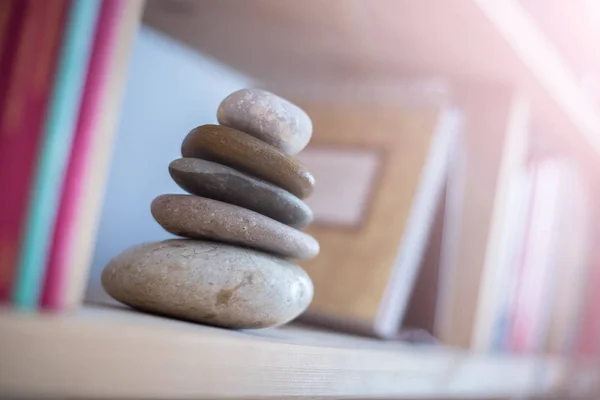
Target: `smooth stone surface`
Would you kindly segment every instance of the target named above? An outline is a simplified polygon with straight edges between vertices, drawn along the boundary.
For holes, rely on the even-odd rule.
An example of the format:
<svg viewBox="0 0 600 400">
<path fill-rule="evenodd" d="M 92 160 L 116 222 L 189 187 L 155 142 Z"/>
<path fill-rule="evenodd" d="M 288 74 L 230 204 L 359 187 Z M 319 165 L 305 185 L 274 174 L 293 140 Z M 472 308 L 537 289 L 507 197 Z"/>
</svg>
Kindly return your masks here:
<svg viewBox="0 0 600 400">
<path fill-rule="evenodd" d="M 132 247 L 115 257 L 102 271 L 102 284 L 107 293 L 115 299 L 132 307 L 145 311 L 202 323 L 236 329 L 263 328 L 283 324 L 295 318 L 307 308 L 313 296 L 313 285 L 305 271 L 295 264 L 265 253 L 219 243 L 180 239 L 149 243 Z"/>
<path fill-rule="evenodd" d="M 319 244 L 313 237 L 258 213 L 233 205 L 210 199 L 189 195 L 168 194 L 159 196 L 152 202 L 151 209 L 152 214 L 156 220 L 165 230 L 176 235 L 191 238 L 206 239 L 246 246 L 292 258 L 307 259 L 315 257 L 319 251 Z"/>
<path fill-rule="evenodd" d="M 298 161 L 275 148 L 243 132 L 227 127 L 216 125 L 203 125 L 192 130 L 185 138 L 182 145 L 182 157 L 198 158 L 223 164 L 244 172 L 279 186 L 300 198 L 304 198 L 312 193 L 315 183 L 314 176 Z"/>
<path fill-rule="evenodd" d="M 278 221 L 297 228 L 306 227 L 313 219 L 313 213 L 306 203 L 282 188 L 240 172 L 227 166 L 204 160 L 192 158 L 181 158 L 170 163 L 169 168 L 170 175 L 179 186 L 191 194 L 232 204 L 255 211 Z"/>
<path fill-rule="evenodd" d="M 218 108 L 217 117 L 220 124 L 245 132 L 263 141 L 276 147 L 287 154 L 298 154 L 310 141 L 313 129 L 311 119 L 302 109 L 288 101 L 272 93 L 258 89 L 242 89 L 231 94 L 224 99 Z"/>
</svg>

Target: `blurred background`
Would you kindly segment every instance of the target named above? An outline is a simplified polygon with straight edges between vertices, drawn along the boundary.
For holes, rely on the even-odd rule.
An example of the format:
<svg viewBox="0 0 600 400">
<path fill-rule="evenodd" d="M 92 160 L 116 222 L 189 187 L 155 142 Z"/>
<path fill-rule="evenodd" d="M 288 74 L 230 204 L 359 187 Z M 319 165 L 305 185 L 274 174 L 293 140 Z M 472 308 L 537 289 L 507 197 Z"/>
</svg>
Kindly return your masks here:
<svg viewBox="0 0 600 400">
<path fill-rule="evenodd" d="M 538 355 L 567 359 L 575 365 L 595 364 L 600 349 L 600 221 L 596 205 L 600 199 L 600 1 L 590 0 L 151 0 L 131 2 L 118 25 L 118 34 L 105 73 L 112 77 L 97 113 L 98 132 L 82 142 L 68 137 L 54 157 L 65 160 L 51 181 L 59 190 L 52 210 L 46 210 L 49 232 L 46 237 L 25 236 L 29 244 L 12 239 L 5 228 L 2 251 L 4 299 L 8 301 L 16 272 L 9 272 L 23 246 L 37 247 L 42 239 L 50 242 L 62 215 L 75 232 L 63 247 L 66 301 L 52 302 L 52 289 L 45 288 L 40 304 L 65 312 L 86 304 L 115 304 L 100 286 L 101 270 L 114 256 L 134 244 L 171 238 L 153 219 L 149 210 L 153 198 L 164 193 L 184 193 L 170 178 L 167 165 L 180 156 L 180 142 L 195 126 L 216 123 L 216 109 L 224 97 L 240 88 L 257 87 L 271 91 L 302 107 L 313 120 L 313 140 L 297 157 L 316 177 L 315 193 L 306 201 L 315 212 L 315 223 L 306 230 L 322 244 L 318 258 L 301 264 L 315 284 L 315 298 L 300 322 L 340 332 L 389 340 L 410 339 L 482 353 L 522 357 Z M 4 107 L 16 102 L 10 81 L 26 82 L 36 71 L 24 69 L 37 62 L 34 54 L 12 70 L 8 49 L 26 38 L 13 32 L 0 48 L 0 92 Z M 0 166 L 5 210 L 16 210 L 29 199 L 27 179 L 20 193 L 8 186 L 20 167 L 10 161 L 19 156 L 0 135 Z M 52 212 L 68 202 L 68 178 L 77 183 L 75 214 Z M 588 392 L 597 383 L 573 375 L 568 394 Z M 3 0 L 0 27 L 9 25 L 17 3 Z M 4 211 L 3 228 L 21 226 L 14 212 Z M 31 151 L 28 157 L 34 165 L 51 161 Z M 39 266 L 38 283 L 54 279 Z M 10 204 L 11 192 L 25 194 Z M 74 178 L 65 177 L 88 162 Z M 79 150 L 86 161 L 72 161 Z M 7 110 L 0 121 L 8 125 Z"/>
<path fill-rule="evenodd" d="M 108 298 L 99 285 L 99 272 L 112 257 L 133 244 L 170 237 L 150 216 L 148 204 L 159 194 L 182 192 L 169 177 L 166 165 L 179 155 L 179 143 L 193 126 L 216 122 L 215 108 L 227 94 L 244 87 L 263 87 L 291 100 L 309 112 L 315 128 L 310 146 L 298 156 L 317 177 L 316 193 L 308 201 L 316 213 L 316 225 L 308 230 L 321 242 L 321 256 L 305 265 L 317 287 L 308 318 L 324 324 L 391 336 L 401 324 L 425 329 L 447 344 L 482 350 L 562 352 L 592 346 L 598 317 L 584 315 L 598 284 L 592 277 L 596 268 L 594 199 L 600 139 L 597 74 L 600 69 L 600 7 L 591 1 L 549 1 L 497 2 L 455 1 L 186 1 L 147 1 L 141 28 L 135 39 L 88 288 L 88 297 L 98 302 Z"/>
</svg>

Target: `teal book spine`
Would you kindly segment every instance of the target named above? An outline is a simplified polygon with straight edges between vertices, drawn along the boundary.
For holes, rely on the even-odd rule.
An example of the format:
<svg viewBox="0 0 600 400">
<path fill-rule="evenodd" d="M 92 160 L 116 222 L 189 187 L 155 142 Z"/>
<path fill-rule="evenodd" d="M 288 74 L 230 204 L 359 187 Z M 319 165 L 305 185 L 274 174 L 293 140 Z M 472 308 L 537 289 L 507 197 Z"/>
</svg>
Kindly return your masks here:
<svg viewBox="0 0 600 400">
<path fill-rule="evenodd" d="M 26 310 L 34 310 L 38 307 L 41 294 L 45 266 L 51 242 L 66 167 L 76 126 L 95 30 L 100 8 L 100 0 L 74 0 L 70 9 L 59 58 L 59 63 L 42 134 L 43 138 L 38 153 L 38 161 L 30 197 L 22 244 L 19 255 L 16 279 L 13 286 L 12 299 L 15 307 Z"/>
</svg>

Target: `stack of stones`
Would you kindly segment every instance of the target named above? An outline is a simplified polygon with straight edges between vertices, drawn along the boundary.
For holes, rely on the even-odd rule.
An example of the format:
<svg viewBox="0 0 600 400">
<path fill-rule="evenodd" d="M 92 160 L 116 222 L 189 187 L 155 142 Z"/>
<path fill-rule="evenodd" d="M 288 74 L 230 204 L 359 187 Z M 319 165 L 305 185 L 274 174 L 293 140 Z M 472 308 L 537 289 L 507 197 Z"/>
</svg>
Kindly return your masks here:
<svg viewBox="0 0 600 400">
<path fill-rule="evenodd" d="M 303 110 L 283 99 L 263 90 L 245 89 L 229 95 L 219 106 L 217 115 L 220 125 L 205 125 L 193 129 L 182 142 L 182 157 L 169 165 L 170 176 L 190 195 L 168 194 L 157 197 L 151 205 L 152 216 L 168 232 L 189 239 L 175 239 L 138 245 L 126 250 L 111 261 L 102 272 L 102 283 L 107 293 L 117 300 L 137 309 L 167 316 L 236 329 L 261 328 L 283 324 L 295 318 L 307 308 L 313 296 L 313 285 L 305 271 L 285 258 L 308 259 L 318 255 L 319 245 L 315 239 L 299 230 L 312 222 L 312 210 L 301 200 L 312 192 L 315 180 L 308 170 L 292 157 L 307 145 L 312 135 L 312 122 Z"/>
</svg>

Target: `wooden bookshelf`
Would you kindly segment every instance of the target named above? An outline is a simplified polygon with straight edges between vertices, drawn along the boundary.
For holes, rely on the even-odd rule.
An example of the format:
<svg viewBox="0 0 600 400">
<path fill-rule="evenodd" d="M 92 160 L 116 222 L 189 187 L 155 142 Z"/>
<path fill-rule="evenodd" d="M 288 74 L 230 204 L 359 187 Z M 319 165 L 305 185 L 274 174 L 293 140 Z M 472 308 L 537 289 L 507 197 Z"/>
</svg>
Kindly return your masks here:
<svg viewBox="0 0 600 400">
<path fill-rule="evenodd" d="M 0 396 L 75 398 L 307 398 L 328 396 L 340 398 L 491 397 L 508 397 L 550 393 L 563 383 L 565 365 L 556 359 L 546 358 L 477 355 L 438 346 L 411 345 L 343 335 L 294 326 L 258 331 L 231 331 L 142 314 L 126 309 L 101 306 L 88 306 L 73 315 L 25 315 L 3 310 L 0 314 Z"/>
<path fill-rule="evenodd" d="M 551 394 L 562 388 L 574 374 L 569 361 L 551 357 L 476 354 L 440 346 L 413 345 L 349 336 L 296 326 L 258 331 L 230 331 L 138 313 L 127 309 L 102 306 L 86 306 L 71 314 L 26 314 L 4 309 L 0 310 L 0 397 L 30 398 L 230 398 L 435 398 L 462 397 L 501 398 Z M 517 0 L 496 1 L 484 0 L 381 0 L 376 2 L 357 0 L 311 2 L 268 0 L 148 0 L 145 23 L 272 86 L 338 81 L 398 80 L 413 76 L 434 76 L 458 82 L 464 79 L 498 83 L 524 91 L 531 100 L 535 118 L 588 159 L 600 159 L 600 111 L 580 90 L 576 77 Z"/>
</svg>

